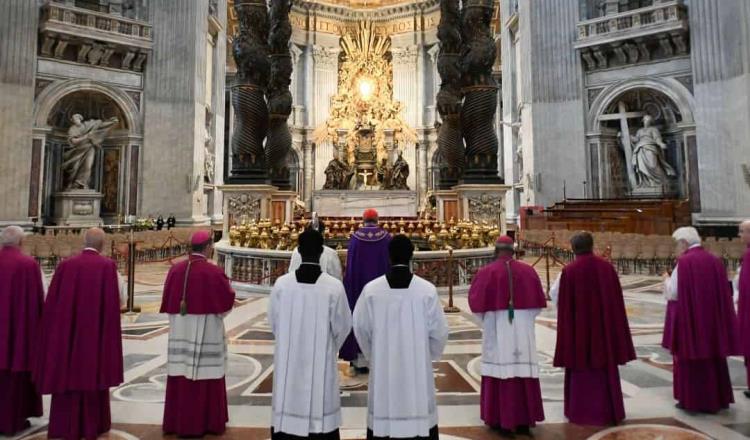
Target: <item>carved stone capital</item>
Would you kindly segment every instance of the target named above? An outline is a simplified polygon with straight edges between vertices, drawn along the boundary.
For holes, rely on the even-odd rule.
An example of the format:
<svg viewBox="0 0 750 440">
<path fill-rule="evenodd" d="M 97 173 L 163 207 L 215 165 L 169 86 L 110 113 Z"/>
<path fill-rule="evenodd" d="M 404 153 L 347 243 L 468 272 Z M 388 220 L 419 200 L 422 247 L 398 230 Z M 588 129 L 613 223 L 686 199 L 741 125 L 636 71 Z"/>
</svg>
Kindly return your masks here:
<svg viewBox="0 0 750 440">
<path fill-rule="evenodd" d="M 408 46 L 404 47 L 391 48 L 392 59 L 394 66 L 400 65 L 407 66 L 412 66 L 416 65 L 418 59 L 419 51 L 418 46 Z"/>
<path fill-rule="evenodd" d="M 316 68 L 320 68 L 335 69 L 338 67 L 338 55 L 341 49 L 322 46 L 313 46 L 313 58 L 314 64 Z"/>
</svg>

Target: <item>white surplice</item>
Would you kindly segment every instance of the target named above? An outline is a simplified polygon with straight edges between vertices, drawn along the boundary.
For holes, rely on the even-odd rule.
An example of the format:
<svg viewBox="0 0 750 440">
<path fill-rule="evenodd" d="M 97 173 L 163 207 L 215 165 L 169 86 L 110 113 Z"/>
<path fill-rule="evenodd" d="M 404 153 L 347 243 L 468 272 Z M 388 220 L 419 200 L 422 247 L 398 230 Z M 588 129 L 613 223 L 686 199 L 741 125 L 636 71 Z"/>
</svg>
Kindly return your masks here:
<svg viewBox="0 0 750 440">
<path fill-rule="evenodd" d="M 184 315 L 176 314 L 169 314 L 170 329 L 169 327 L 167 375 L 172 376 L 183 376 L 192 381 L 219 379 L 226 375 L 227 353 L 224 320 L 224 315 L 216 314 L 188 314 Z"/>
<path fill-rule="evenodd" d="M 438 422 L 432 361 L 440 360 L 448 335 L 448 328 L 435 285 L 415 275 L 407 289 L 391 289 L 385 276 L 378 277 L 365 286 L 354 310 L 354 332 L 362 352 L 370 362 L 368 405 L 368 426 L 376 437 L 428 437 L 430 431 Z"/>
<path fill-rule="evenodd" d="M 522 309 L 514 311 L 514 317 L 512 325 L 508 319 L 509 310 L 502 310 L 476 314 L 483 322 L 483 335 L 481 369 L 482 376 L 487 376 L 501 379 L 518 378 L 539 378 L 538 358 L 535 340 L 535 319 L 542 309 Z"/>
<path fill-rule="evenodd" d="M 272 413 L 272 424 L 274 431 L 304 437 L 312 433 L 328 433 L 339 428 L 341 422 L 339 381 L 337 363 L 338 352 L 351 330 L 351 315 L 343 283 L 323 272 L 314 284 L 298 283 L 294 274 L 287 274 L 277 279 L 270 295 L 268 319 L 275 337 Z"/>
<path fill-rule="evenodd" d="M 327 246 L 324 246 L 322 256 L 321 254 L 319 263 L 322 271 L 330 275 L 338 280 L 343 280 L 341 261 L 338 255 L 337 251 Z M 295 248 L 292 254 L 289 266 L 288 272 L 293 272 L 300 267 L 302 260 L 298 248 Z"/>
</svg>

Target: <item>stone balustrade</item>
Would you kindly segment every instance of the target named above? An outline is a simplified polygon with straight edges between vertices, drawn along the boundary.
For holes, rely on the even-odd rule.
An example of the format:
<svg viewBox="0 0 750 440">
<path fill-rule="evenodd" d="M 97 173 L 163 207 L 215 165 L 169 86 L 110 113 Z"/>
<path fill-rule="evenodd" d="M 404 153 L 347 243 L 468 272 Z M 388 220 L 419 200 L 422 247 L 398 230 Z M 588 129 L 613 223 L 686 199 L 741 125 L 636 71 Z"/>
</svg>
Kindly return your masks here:
<svg viewBox="0 0 750 440">
<path fill-rule="evenodd" d="M 231 246 L 226 240 L 215 245 L 218 265 L 224 268 L 226 274 L 231 279 L 238 294 L 269 293 L 277 278 L 287 273 L 292 251 L 271 250 Z M 445 291 L 450 283 L 458 292 L 466 292 L 475 273 L 483 266 L 494 260 L 494 247 L 471 249 L 456 249 L 450 256 L 447 250 L 433 251 L 416 251 L 412 263 L 412 268 L 415 273 L 436 285 L 441 291 Z M 346 250 L 339 250 L 339 256 L 345 270 L 346 258 Z"/>
<path fill-rule="evenodd" d="M 98 66 L 119 68 L 125 70 L 142 71 L 145 61 L 153 46 L 152 26 L 146 22 L 117 15 L 100 12 L 56 2 L 48 2 L 43 6 L 39 28 L 41 42 L 39 52 L 41 56 Z"/>
<path fill-rule="evenodd" d="M 98 33 L 107 33 L 132 37 L 138 37 L 150 41 L 152 40 L 152 27 L 147 23 L 123 17 L 59 3 L 49 3 L 43 6 L 43 16 L 42 21 L 46 23 L 58 23 L 64 26 L 75 26 L 75 28 L 82 27 L 88 30 L 94 30 Z"/>
<path fill-rule="evenodd" d="M 578 39 L 577 48 L 591 47 L 596 45 L 662 33 L 668 33 L 687 29 L 687 11 L 682 0 L 671 0 L 658 3 L 648 7 L 636 9 L 620 13 L 607 15 L 577 23 Z"/>
</svg>

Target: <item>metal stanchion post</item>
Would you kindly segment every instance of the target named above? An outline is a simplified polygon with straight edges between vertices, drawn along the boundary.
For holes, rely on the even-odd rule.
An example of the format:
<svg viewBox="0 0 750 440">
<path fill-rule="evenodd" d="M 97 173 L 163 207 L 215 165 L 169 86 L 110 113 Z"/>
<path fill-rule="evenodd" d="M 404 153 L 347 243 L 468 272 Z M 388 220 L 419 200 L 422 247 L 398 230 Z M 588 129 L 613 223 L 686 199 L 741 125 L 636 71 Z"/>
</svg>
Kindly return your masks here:
<svg viewBox="0 0 750 440">
<path fill-rule="evenodd" d="M 135 306 L 134 301 L 135 268 L 136 262 L 136 242 L 134 238 L 134 232 L 132 226 L 131 228 L 128 243 L 128 254 L 127 277 L 127 292 L 128 296 L 127 305 L 127 315 L 133 315 L 141 312 L 141 308 Z"/>
<path fill-rule="evenodd" d="M 458 307 L 454 306 L 453 297 L 453 251 L 452 247 L 448 246 L 448 278 L 449 300 L 449 304 L 444 309 L 444 313 L 458 313 L 461 311 Z"/>
</svg>

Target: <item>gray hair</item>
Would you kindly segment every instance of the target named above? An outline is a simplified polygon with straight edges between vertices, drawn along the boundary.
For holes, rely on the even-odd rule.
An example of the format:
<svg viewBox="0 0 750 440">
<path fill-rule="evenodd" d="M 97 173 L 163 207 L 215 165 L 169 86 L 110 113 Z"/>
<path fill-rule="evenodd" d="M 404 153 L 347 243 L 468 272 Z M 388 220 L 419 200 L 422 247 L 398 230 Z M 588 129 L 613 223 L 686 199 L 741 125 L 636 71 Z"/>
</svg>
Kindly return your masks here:
<svg viewBox="0 0 750 440">
<path fill-rule="evenodd" d="M 102 252 L 105 240 L 105 233 L 102 229 L 98 228 L 89 228 L 84 234 L 84 246 L 88 248 L 92 248 Z"/>
<path fill-rule="evenodd" d="M 693 227 L 680 227 L 672 234 L 672 238 L 676 241 L 682 241 L 686 242 L 688 246 L 691 246 L 701 244 L 701 238 L 697 230 Z"/>
<path fill-rule="evenodd" d="M 11 225 L 4 228 L 0 234 L 0 246 L 19 246 L 21 242 L 25 235 L 24 230 L 20 227 L 15 225 Z"/>
</svg>

